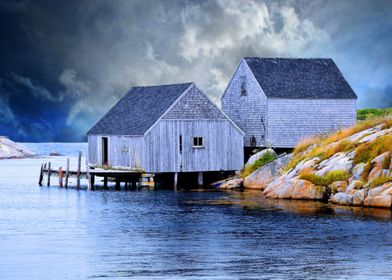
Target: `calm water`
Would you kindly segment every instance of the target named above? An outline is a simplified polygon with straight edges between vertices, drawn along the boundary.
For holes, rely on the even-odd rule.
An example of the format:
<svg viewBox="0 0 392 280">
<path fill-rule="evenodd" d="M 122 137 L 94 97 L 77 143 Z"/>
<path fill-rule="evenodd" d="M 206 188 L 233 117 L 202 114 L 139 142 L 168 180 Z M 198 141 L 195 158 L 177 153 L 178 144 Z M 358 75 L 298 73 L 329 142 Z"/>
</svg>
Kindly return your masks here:
<svg viewBox="0 0 392 280">
<path fill-rule="evenodd" d="M 0 279 L 66 279 L 105 278 L 114 279 L 126 278 L 145 279 L 379 279 L 392 279 L 392 225 L 391 210 L 348 208 L 337 208 L 319 203 L 265 200 L 258 192 L 235 192 L 229 193 L 206 191 L 135 191 L 131 192 L 97 191 L 37 187 L 39 164 L 48 158 L 5 160 L 0 161 Z M 50 158 L 56 164 L 61 164 L 65 158 Z"/>
</svg>

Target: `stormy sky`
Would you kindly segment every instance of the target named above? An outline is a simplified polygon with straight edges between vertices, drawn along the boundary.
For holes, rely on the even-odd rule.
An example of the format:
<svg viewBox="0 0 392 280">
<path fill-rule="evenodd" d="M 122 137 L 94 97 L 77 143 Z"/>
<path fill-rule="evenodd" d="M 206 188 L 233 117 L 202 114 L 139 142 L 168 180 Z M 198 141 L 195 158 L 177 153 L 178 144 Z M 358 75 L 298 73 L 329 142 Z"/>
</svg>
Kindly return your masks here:
<svg viewBox="0 0 392 280">
<path fill-rule="evenodd" d="M 363 1 L 359 0 L 345 1 L 332 0 L 308 1 L 233 1 L 229 0 L 203 1 L 150 1 L 146 0 L 112 1 L 97 0 L 75 1 L 58 1 L 0 0 L 0 134 L 19 141 L 83 141 L 87 130 L 132 86 L 193 81 L 217 103 L 240 59 L 245 56 L 278 57 L 332 57 L 358 96 L 358 108 L 392 106 L 392 1 L 375 0 Z"/>
</svg>

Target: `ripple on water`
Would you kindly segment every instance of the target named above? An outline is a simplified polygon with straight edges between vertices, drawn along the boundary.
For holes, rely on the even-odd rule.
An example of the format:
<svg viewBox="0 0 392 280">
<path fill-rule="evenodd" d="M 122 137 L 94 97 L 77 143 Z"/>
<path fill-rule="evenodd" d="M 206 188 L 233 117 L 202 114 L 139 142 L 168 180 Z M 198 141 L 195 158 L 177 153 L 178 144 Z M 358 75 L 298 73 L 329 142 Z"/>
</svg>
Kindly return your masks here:
<svg viewBox="0 0 392 280">
<path fill-rule="evenodd" d="M 41 162 L 46 159 L 8 160 L 0 161 L 0 274 L 3 279 L 48 279 L 60 277 L 66 279 L 89 278 L 131 278 L 226 279 L 345 279 L 390 278 L 390 264 L 392 260 L 391 210 L 341 207 L 315 202 L 265 199 L 258 191 L 237 192 L 185 191 L 148 191 L 126 192 L 99 191 L 91 192 L 42 187 L 37 187 L 37 172 Z M 62 157 L 52 160 L 62 162 Z"/>
</svg>

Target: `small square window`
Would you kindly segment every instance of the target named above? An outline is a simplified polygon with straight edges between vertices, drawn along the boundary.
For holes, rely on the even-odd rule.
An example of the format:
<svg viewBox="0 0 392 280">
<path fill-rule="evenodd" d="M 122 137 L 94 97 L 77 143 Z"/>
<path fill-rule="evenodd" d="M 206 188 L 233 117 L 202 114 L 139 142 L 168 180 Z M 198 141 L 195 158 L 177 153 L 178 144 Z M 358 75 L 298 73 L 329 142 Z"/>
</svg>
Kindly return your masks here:
<svg viewBox="0 0 392 280">
<path fill-rule="evenodd" d="M 194 148 L 198 148 L 203 147 L 203 137 L 193 137 L 193 146 Z"/>
</svg>

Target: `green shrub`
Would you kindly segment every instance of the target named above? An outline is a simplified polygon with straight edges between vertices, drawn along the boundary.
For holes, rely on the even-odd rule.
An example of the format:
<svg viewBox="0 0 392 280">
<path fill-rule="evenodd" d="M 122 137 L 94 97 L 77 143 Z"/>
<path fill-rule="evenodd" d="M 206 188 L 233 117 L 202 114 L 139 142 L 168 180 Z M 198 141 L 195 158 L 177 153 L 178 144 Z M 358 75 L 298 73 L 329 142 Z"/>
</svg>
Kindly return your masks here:
<svg viewBox="0 0 392 280">
<path fill-rule="evenodd" d="M 275 159 L 276 159 L 276 154 L 272 152 L 267 152 L 264 154 L 252 164 L 248 166 L 245 167 L 242 173 L 242 177 L 246 177 L 247 176 L 262 166 L 271 161 Z"/>
<path fill-rule="evenodd" d="M 305 180 L 309 181 L 316 185 L 319 185 L 326 186 L 336 181 L 343 181 L 347 180 L 350 176 L 350 175 L 347 171 L 343 170 L 337 170 L 329 172 L 322 176 L 317 175 L 314 173 L 305 173 L 301 174 L 299 178 Z"/>
<path fill-rule="evenodd" d="M 392 108 L 388 108 L 380 109 L 370 108 L 372 109 L 361 109 L 357 110 L 357 119 L 360 120 L 364 120 L 377 117 L 381 117 L 385 116 L 390 115 L 392 114 Z"/>
</svg>

